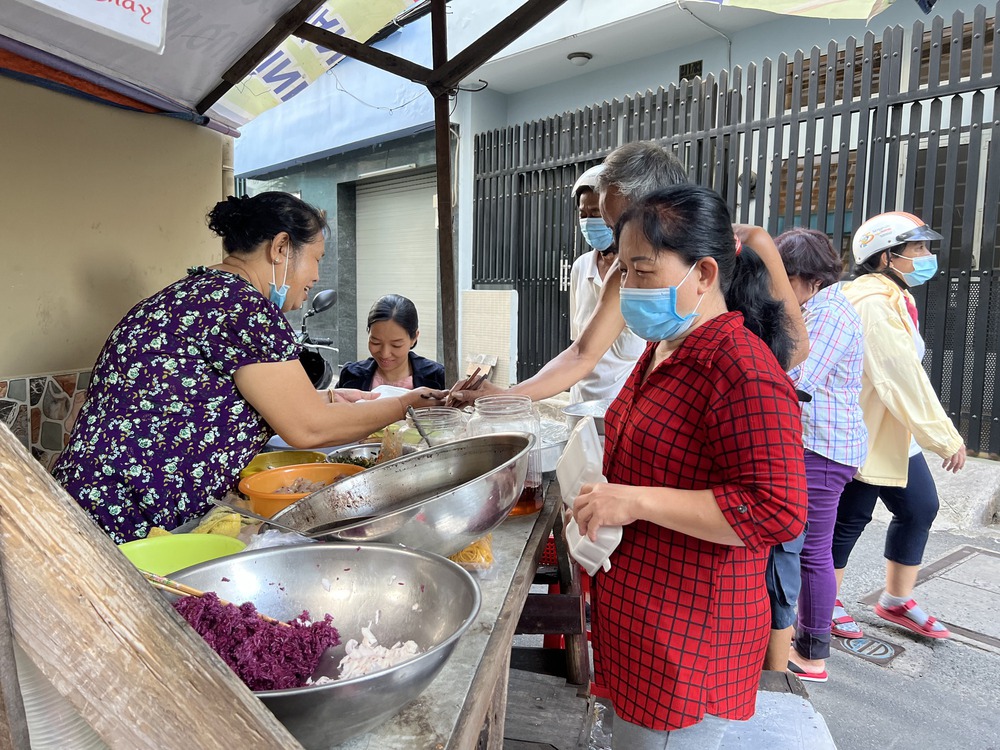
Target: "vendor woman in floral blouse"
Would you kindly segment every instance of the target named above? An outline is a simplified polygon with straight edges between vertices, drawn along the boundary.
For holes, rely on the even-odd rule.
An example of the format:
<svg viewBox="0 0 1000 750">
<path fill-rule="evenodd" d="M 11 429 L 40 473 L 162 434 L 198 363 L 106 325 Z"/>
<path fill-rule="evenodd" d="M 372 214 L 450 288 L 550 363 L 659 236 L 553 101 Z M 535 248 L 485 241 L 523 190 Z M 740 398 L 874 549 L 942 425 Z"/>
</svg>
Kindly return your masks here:
<svg viewBox="0 0 1000 750">
<path fill-rule="evenodd" d="M 593 537 L 602 525 L 624 525 L 623 540 L 611 557 L 612 568 L 594 576 L 592 629 L 597 693 L 610 697 L 615 709 L 613 748 L 664 748 L 669 733 L 685 736 L 685 747 L 717 747 L 728 721 L 751 718 L 771 621 L 763 576 L 769 546 L 796 538 L 804 529 L 807 501 L 799 408 L 795 392 L 772 351 L 789 350 L 786 327 L 774 324 L 763 341 L 744 327 L 744 315 L 781 322 L 783 306 L 771 297 L 766 268 L 753 249 L 736 244 L 727 206 L 716 193 L 698 186 L 678 185 L 647 195 L 621 217 L 616 231 L 623 274 L 620 309 L 630 329 L 650 343 L 606 416 L 605 484 L 584 486 L 573 507 L 581 532 Z"/>
<path fill-rule="evenodd" d="M 324 254 L 326 220 L 318 210 L 287 193 L 271 192 L 219 202 L 209 214 L 209 227 L 222 238 L 226 256 L 219 265 L 191 269 L 187 276 L 137 304 L 114 328 L 95 365 L 88 395 L 66 448 L 53 470 L 55 477 L 117 544 L 145 536 L 153 525 L 171 529 L 206 512 L 211 498 L 222 498 L 244 468 L 275 432 L 290 445 L 303 448 L 352 442 L 403 417 L 408 406 L 434 404 L 430 389 L 417 389 L 404 396 L 352 403 L 360 393 L 315 390 L 299 361 L 294 332 L 282 313 L 300 308 L 318 279 L 319 263 Z"/>
</svg>

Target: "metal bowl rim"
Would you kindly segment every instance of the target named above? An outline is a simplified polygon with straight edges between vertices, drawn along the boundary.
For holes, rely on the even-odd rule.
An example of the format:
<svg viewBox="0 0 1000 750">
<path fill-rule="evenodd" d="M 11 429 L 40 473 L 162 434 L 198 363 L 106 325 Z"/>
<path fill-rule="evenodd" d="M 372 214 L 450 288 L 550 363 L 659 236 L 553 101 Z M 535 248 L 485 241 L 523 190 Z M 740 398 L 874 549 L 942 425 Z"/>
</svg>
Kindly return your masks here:
<svg viewBox="0 0 1000 750">
<path fill-rule="evenodd" d="M 426 558 L 437 564 L 443 563 L 448 567 L 460 573 L 460 578 L 469 584 L 473 597 L 473 605 L 469 614 L 459 625 L 452 635 L 410 659 L 388 668 L 350 679 L 333 681 L 323 684 L 273 690 L 251 691 L 260 698 L 276 698 L 297 696 L 331 689 L 335 687 L 359 685 L 412 665 L 454 643 L 469 629 L 477 617 L 481 608 L 482 596 L 480 587 L 470 572 L 457 563 L 434 553 L 395 544 L 371 542 L 352 545 L 338 544 L 329 546 L 359 550 L 371 548 L 393 551 L 397 553 Z M 258 557 L 271 553 L 278 553 L 288 547 L 273 547 L 238 553 L 238 556 Z M 220 558 L 191 566 L 172 575 L 173 579 L 187 572 L 196 572 L 228 558 Z M 319 545 L 298 545 L 302 548 L 319 549 Z"/>
<path fill-rule="evenodd" d="M 592 416 L 596 419 L 599 417 L 591 413 L 580 413 L 579 407 L 591 404 L 605 404 L 605 410 L 609 408 L 614 399 L 594 399 L 567 405 L 561 409 L 561 413 L 571 416 L 581 417 Z"/>
<path fill-rule="evenodd" d="M 478 441 L 485 437 L 510 436 L 526 438 L 528 442 L 524 449 L 489 471 L 471 480 L 451 488 L 444 493 L 412 503 L 388 513 L 374 517 L 380 521 L 408 512 L 442 496 L 459 490 L 496 473 L 518 460 L 526 453 L 530 453 L 536 441 L 535 437 L 527 433 L 515 432 L 504 432 L 466 438 L 405 456 L 386 462 L 378 466 L 391 466 L 396 463 L 420 455 L 425 455 L 432 451 L 457 446 L 467 442 Z M 341 534 L 346 531 L 351 531 L 369 524 L 375 519 L 369 517 L 356 523 L 339 525 L 330 534 Z M 317 494 L 328 491 L 344 481 L 364 473 L 360 473 L 339 479 L 312 494 Z M 306 495 L 273 516 L 277 521 L 280 514 L 313 495 Z M 328 535 L 320 535 L 318 539 L 326 539 Z M 262 524 L 260 531 L 263 531 L 266 524 Z M 337 538 L 330 536 L 331 541 Z M 310 533 L 308 529 L 303 533 Z"/>
</svg>

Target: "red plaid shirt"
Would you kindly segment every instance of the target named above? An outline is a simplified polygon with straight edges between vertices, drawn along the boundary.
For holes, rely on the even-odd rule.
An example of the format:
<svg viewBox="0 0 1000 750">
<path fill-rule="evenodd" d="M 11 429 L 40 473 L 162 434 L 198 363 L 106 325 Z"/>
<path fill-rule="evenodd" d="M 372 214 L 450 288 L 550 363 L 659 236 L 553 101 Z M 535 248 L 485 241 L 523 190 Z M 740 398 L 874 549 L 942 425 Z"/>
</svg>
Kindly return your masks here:
<svg viewBox="0 0 1000 750">
<path fill-rule="evenodd" d="M 770 628 L 769 605 L 764 583 L 765 564 L 770 545 L 796 538 L 804 529 L 807 501 L 799 406 L 791 383 L 765 344 L 744 327 L 740 313 L 725 313 L 692 331 L 674 354 L 641 383 L 654 347 L 650 345 L 606 415 L 605 475 L 610 483 L 691 490 L 713 489 L 720 508 L 746 547 L 714 544 L 641 520 L 627 526 L 608 573 L 599 572 L 594 580 L 593 639 L 596 694 L 612 698 L 618 717 L 653 730 L 676 730 L 699 722 L 706 713 L 729 719 L 749 719 L 754 713 L 756 691 Z"/>
</svg>

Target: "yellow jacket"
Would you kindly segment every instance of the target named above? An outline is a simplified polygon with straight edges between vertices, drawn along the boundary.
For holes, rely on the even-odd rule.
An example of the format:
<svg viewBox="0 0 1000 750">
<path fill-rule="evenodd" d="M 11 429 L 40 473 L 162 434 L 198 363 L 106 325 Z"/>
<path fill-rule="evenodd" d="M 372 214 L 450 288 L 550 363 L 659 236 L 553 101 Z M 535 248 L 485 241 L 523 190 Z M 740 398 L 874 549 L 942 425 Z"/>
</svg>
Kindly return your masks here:
<svg viewBox="0 0 1000 750">
<path fill-rule="evenodd" d="M 909 448 L 911 435 L 921 447 L 947 459 L 960 449 L 964 441 L 941 405 L 918 356 L 913 334 L 914 326 L 906 307 L 906 292 L 882 274 L 866 274 L 844 285 L 843 291 L 862 319 L 864 347 L 864 364 L 860 402 L 869 436 L 869 450 L 867 459 L 856 475 L 859 480 L 878 486 L 906 486 Z"/>
</svg>

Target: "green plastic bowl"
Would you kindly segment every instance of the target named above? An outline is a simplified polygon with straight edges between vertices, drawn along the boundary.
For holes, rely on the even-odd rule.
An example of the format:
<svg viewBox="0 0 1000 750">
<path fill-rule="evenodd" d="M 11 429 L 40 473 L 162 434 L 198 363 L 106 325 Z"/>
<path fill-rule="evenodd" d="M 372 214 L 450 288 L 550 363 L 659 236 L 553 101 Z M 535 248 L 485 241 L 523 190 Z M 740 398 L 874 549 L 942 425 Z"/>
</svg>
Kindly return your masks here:
<svg viewBox="0 0 1000 750">
<path fill-rule="evenodd" d="M 239 552 L 245 548 L 245 543 L 237 539 L 218 534 L 201 534 L 186 533 L 135 540 L 119 545 L 119 548 L 136 567 L 160 575 L 169 575 L 179 570 L 204 562 Z"/>
</svg>

